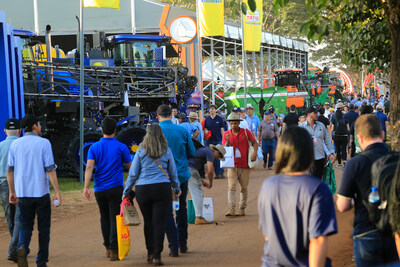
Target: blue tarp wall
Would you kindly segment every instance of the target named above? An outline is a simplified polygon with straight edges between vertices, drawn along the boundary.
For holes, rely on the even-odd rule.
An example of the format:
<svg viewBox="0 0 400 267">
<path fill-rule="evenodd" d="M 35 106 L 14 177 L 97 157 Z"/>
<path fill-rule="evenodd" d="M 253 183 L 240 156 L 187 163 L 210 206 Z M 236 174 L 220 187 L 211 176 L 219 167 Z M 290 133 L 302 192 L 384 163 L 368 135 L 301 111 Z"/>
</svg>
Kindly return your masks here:
<svg viewBox="0 0 400 267">
<path fill-rule="evenodd" d="M 20 42 L 20 38 L 13 35 L 13 28 L 11 24 L 6 23 L 6 17 L 5 12 L 0 11 L 0 130 L 0 140 L 4 140 L 6 136 L 3 130 L 7 119 L 13 117 L 21 120 L 25 113 L 24 102 L 23 85 L 21 51 Z"/>
</svg>

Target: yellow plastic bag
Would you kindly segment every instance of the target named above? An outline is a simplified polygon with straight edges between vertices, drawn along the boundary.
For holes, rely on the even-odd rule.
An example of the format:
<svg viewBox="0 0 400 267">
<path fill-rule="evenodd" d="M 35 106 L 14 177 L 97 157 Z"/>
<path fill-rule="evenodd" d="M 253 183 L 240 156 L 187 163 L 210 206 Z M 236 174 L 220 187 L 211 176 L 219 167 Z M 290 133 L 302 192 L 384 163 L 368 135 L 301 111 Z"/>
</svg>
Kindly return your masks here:
<svg viewBox="0 0 400 267">
<path fill-rule="evenodd" d="M 119 215 L 117 215 L 116 218 L 117 227 L 118 247 L 118 254 L 119 260 L 123 260 L 128 254 L 130 249 L 130 231 L 128 226 L 125 226 L 123 218 Z"/>
</svg>

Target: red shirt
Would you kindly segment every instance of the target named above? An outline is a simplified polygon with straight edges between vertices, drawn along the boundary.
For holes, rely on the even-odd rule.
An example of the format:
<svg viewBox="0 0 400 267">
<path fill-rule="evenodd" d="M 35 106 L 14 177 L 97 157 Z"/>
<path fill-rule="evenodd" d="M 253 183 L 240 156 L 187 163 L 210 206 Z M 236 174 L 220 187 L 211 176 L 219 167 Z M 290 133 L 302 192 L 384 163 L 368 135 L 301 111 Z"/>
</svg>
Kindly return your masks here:
<svg viewBox="0 0 400 267">
<path fill-rule="evenodd" d="M 248 168 L 248 155 L 249 147 L 245 132 L 246 130 L 247 132 L 247 136 L 249 141 L 251 142 L 255 139 L 251 132 L 250 131 L 246 129 L 240 128 L 240 130 L 238 134 L 233 134 L 231 130 L 225 132 L 223 136 L 222 144 L 225 145 L 227 141 L 226 139 L 226 135 L 230 133 L 230 146 L 233 146 L 234 150 L 234 156 L 235 168 Z M 240 158 L 236 158 L 235 151 L 237 149 L 239 149 L 241 157 Z"/>
</svg>

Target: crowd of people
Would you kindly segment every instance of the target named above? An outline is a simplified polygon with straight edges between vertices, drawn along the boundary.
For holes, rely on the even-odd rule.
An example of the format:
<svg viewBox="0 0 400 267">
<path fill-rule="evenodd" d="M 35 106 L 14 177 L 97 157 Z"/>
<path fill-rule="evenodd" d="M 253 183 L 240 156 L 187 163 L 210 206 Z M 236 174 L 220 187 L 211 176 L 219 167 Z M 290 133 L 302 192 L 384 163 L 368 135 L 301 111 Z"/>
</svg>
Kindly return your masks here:
<svg viewBox="0 0 400 267">
<path fill-rule="evenodd" d="M 165 235 L 168 241 L 169 256 L 176 257 L 188 251 L 188 228 L 187 197 L 190 190 L 196 217 L 195 225 L 211 224 L 203 216 L 204 189 L 212 188 L 214 179 L 227 179 L 227 217 L 245 216 L 246 212 L 250 172 L 249 163 L 257 160 L 261 149 L 264 169 L 274 170 L 276 175 L 264 181 L 259 194 L 258 205 L 261 229 L 265 240 L 263 266 L 330 266 L 330 261 L 327 257 L 328 236 L 338 232 L 333 198 L 328 185 L 322 179 L 327 160 L 338 161 L 337 167 L 344 167 L 343 178 L 336 203 L 338 210 L 344 212 L 355 206 L 355 213 L 353 237 L 354 257 L 357 266 L 370 266 L 398 261 L 394 237 L 381 234 L 368 219 L 368 211 L 363 203 L 367 200 L 371 185 L 370 171 L 372 163 L 357 153 L 371 150 L 381 155 L 388 154 L 385 144 L 387 116 L 391 116 L 386 104 L 389 95 L 375 99 L 347 98 L 334 104 L 327 102 L 322 105 L 311 105 L 301 112 L 293 105 L 289 106 L 289 114 L 282 118 L 276 114 L 273 106 L 269 107 L 261 120 L 254 112 L 254 107 L 249 103 L 245 108 L 235 107 L 227 117 L 214 105 L 209 106 L 207 117 L 200 123 L 198 112 L 181 113 L 167 105 L 160 105 L 157 110 L 157 122 L 150 122 L 146 128 L 146 134 L 135 155 L 132 159 L 126 146 L 116 140 L 116 121 L 108 116 L 102 120 L 103 137 L 89 148 L 85 174 L 84 197 L 89 200 L 94 196 L 99 207 L 101 230 L 106 256 L 112 261 L 118 261 L 118 246 L 115 216 L 120 213 L 120 206 L 123 199 L 136 199 L 144 219 L 144 233 L 147 252 L 147 262 L 156 266 L 163 265 L 161 257 Z M 8 260 L 18 262 L 18 266 L 28 266 L 27 257 L 35 213 L 38 219 L 39 249 L 36 260 L 38 266 L 47 266 L 50 234 L 50 207 L 49 180 L 55 191 L 53 205 L 60 206 L 61 199 L 51 146 L 47 139 L 41 138 L 40 120 L 34 115 L 26 115 L 23 120 L 9 119 L 5 126 L 6 140 L 0 143 L 0 195 L 12 238 L 8 253 Z M 234 167 L 226 169 L 221 168 L 220 160 L 225 160 L 226 147 L 233 147 Z M 179 203 L 179 209 L 174 210 L 171 204 L 174 195 Z M 124 166 L 130 170 L 125 184 L 123 179 Z M 94 178 L 93 195 L 89 184 Z M 21 128 L 26 132 L 21 138 Z M 236 199 L 239 186 L 239 200 Z"/>
</svg>

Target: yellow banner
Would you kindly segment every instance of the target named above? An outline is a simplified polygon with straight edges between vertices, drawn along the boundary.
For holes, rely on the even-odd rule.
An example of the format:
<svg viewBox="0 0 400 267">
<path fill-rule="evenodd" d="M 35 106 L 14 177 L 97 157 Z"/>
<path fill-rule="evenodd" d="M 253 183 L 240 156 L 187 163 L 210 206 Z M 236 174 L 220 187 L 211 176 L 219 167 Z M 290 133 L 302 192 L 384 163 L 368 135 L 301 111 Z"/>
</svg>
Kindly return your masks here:
<svg viewBox="0 0 400 267">
<path fill-rule="evenodd" d="M 247 0 L 243 0 L 243 3 L 246 3 L 247 7 L 247 12 L 246 16 L 242 15 L 243 22 L 244 28 L 244 49 L 247 51 L 260 51 L 261 38 L 262 26 L 262 0 L 255 0 L 256 4 L 256 8 L 255 12 L 252 12 L 247 2 Z"/>
<path fill-rule="evenodd" d="M 209 36 L 224 36 L 224 0 L 197 0 L 199 4 L 198 11 L 199 9 L 200 37 Z"/>
<path fill-rule="evenodd" d="M 107 8 L 111 8 L 115 9 L 120 10 L 120 5 L 119 0 L 83 0 L 83 7 L 90 7 Z"/>
</svg>

